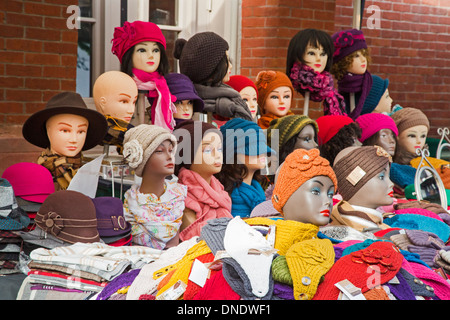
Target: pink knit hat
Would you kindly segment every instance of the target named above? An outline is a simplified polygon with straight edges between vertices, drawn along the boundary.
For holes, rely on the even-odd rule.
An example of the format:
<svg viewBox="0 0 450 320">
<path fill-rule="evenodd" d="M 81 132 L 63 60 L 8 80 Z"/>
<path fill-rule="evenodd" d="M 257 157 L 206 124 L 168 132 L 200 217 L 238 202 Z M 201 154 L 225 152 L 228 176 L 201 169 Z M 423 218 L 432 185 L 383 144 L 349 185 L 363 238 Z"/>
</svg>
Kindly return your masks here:
<svg viewBox="0 0 450 320">
<path fill-rule="evenodd" d="M 390 129 L 398 137 L 398 130 L 396 125 L 393 119 L 389 116 L 384 114 L 378 113 L 370 113 L 359 116 L 355 121 L 359 124 L 361 130 L 361 137 L 358 141 L 363 142 L 370 137 L 379 131 L 383 129 Z"/>
<path fill-rule="evenodd" d="M 49 195 L 55 192 L 55 187 L 53 181 L 52 175 L 49 170 L 43 166 L 36 163 L 20 162 L 8 167 L 1 177 L 9 181 L 13 188 L 15 195 L 25 200 L 39 203 L 43 203 Z"/>
</svg>

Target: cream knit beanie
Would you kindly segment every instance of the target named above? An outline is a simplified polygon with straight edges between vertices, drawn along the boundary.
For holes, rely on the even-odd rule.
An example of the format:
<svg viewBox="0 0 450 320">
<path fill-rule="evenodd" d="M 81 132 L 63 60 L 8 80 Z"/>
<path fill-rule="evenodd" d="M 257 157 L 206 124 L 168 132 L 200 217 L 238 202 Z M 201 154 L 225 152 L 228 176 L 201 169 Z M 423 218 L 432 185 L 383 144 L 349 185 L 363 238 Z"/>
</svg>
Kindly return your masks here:
<svg viewBox="0 0 450 320">
<path fill-rule="evenodd" d="M 166 140 L 170 140 L 173 144 L 174 148 L 176 147 L 177 143 L 176 137 L 167 130 L 159 126 L 155 125 L 142 124 L 130 129 L 125 133 L 123 154 L 125 159 L 131 168 L 135 169 L 135 173 L 138 177 L 142 177 L 143 170 L 149 158 L 160 144 Z"/>
</svg>

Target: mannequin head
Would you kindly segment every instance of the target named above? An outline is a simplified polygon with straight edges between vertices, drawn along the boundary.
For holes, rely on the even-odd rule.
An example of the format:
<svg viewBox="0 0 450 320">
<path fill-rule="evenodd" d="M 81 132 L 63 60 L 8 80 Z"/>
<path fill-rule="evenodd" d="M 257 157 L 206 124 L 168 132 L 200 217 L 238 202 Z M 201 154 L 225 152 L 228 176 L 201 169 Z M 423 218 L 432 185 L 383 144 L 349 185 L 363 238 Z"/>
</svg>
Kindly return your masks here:
<svg viewBox="0 0 450 320">
<path fill-rule="evenodd" d="M 395 155 L 394 162 L 402 164 L 409 164 L 409 161 L 416 156 L 416 150 L 424 147 L 430 126 L 429 121 L 425 114 L 420 109 L 412 108 L 402 108 L 391 115 L 398 128 L 398 134 L 397 147 Z"/>
<path fill-rule="evenodd" d="M 320 226 L 328 224 L 333 203 L 332 199 L 337 185 L 336 177 L 328 161 L 320 156 L 318 149 L 305 150 L 303 149 L 297 149 L 287 156 L 278 173 L 272 197 L 272 202 L 275 208 L 288 220 L 292 220 L 304 223 L 309 223 Z"/>
<path fill-rule="evenodd" d="M 173 114 L 173 118 L 185 120 L 188 119 L 192 119 L 193 113 L 194 113 L 193 100 L 178 100 L 174 103 L 177 111 Z"/>
<path fill-rule="evenodd" d="M 338 182 L 338 191 L 344 200 L 354 205 L 375 209 L 381 206 L 387 206 L 393 204 L 393 184 L 389 178 L 390 164 L 392 161 L 390 155 L 382 148 L 378 146 L 364 146 L 360 147 L 350 147 L 343 150 L 337 155 L 333 166 Z"/>
<path fill-rule="evenodd" d="M 262 178 L 260 175 L 260 170 L 266 167 L 267 157 L 275 152 L 267 146 L 265 136 L 263 131 L 255 122 L 239 118 L 235 118 L 228 121 L 220 127 L 223 139 L 224 151 L 224 164 L 221 171 L 217 176 L 227 192 L 231 193 L 234 188 L 239 187 L 243 181 L 250 185 L 253 179 L 262 182 Z"/>
<path fill-rule="evenodd" d="M 231 65 L 228 55 L 229 46 L 227 41 L 217 34 L 213 32 L 201 32 L 194 35 L 187 40 L 179 38 L 175 41 L 174 57 L 179 60 L 180 73 L 184 74 L 190 78 L 193 83 L 211 86 L 217 86 L 229 80 Z"/>
<path fill-rule="evenodd" d="M 240 75 L 234 75 L 230 77 L 230 79 L 226 84 L 230 86 L 234 89 L 239 92 L 241 97 L 246 103 L 252 115 L 252 119 L 256 118 L 258 110 L 258 94 L 256 85 L 247 77 Z"/>
<path fill-rule="evenodd" d="M 319 117 L 316 121 L 319 127 L 318 138 L 321 155 L 331 163 L 333 163 L 336 156 L 340 151 L 348 147 L 361 144 L 358 139 L 361 137 L 361 127 L 348 116 L 334 115 L 326 115 Z"/>
<path fill-rule="evenodd" d="M 397 142 L 398 131 L 397 127 L 395 123 L 390 116 L 384 114 L 378 113 L 370 113 L 359 116 L 356 120 L 359 125 L 361 129 L 361 135 L 360 142 L 365 146 L 371 146 L 376 145 L 380 146 L 388 152 L 392 157 L 394 156 Z"/>
<path fill-rule="evenodd" d="M 258 104 L 262 115 L 267 114 L 271 114 L 278 117 L 282 117 L 288 114 L 292 105 L 294 90 L 291 81 L 284 73 L 277 71 L 261 71 L 257 76 L 256 83 L 255 83 L 258 90 Z"/>
<path fill-rule="evenodd" d="M 48 138 L 50 142 L 50 150 L 54 153 L 62 156 L 73 157 L 80 153 L 84 145 L 89 125 L 89 121 L 85 118 L 81 116 L 73 114 L 58 114 L 49 118 L 46 123 L 46 127 Z"/>
<path fill-rule="evenodd" d="M 222 142 L 221 138 L 219 134 L 215 132 L 207 132 L 203 137 L 200 145 L 195 152 L 194 161 L 190 167 L 191 170 L 196 172 L 206 180 L 208 181 L 211 176 L 220 172 L 222 168 L 223 160 Z"/>
<path fill-rule="evenodd" d="M 389 94 L 388 86 L 389 84 L 389 80 L 380 78 L 380 77 L 375 75 L 371 75 L 372 79 L 372 85 L 368 94 L 364 102 L 363 107 L 361 111 L 361 115 L 372 113 L 379 113 L 390 114 L 392 107 L 392 103 L 393 101 Z"/>
<path fill-rule="evenodd" d="M 339 82 L 346 74 L 350 73 L 360 75 L 364 74 L 366 72 L 371 60 L 365 39 L 362 31 L 355 29 L 351 29 L 338 32 L 331 37 L 334 44 L 333 65 L 331 69 L 331 72 Z"/>
<path fill-rule="evenodd" d="M 330 71 L 332 60 L 331 58 L 334 50 L 331 38 L 326 32 L 315 29 L 305 29 L 297 33 L 290 41 L 288 48 L 286 63 L 286 74 L 290 75 L 293 66 L 295 62 L 299 62 L 313 68 L 316 72 L 320 73 L 324 71 Z"/>
<path fill-rule="evenodd" d="M 138 91 L 135 81 L 128 75 L 122 72 L 116 71 L 110 71 L 104 73 L 98 77 L 94 84 L 93 91 L 93 98 L 97 111 L 105 115 L 113 118 L 122 120 L 129 123 L 131 120 L 135 110 L 135 104 L 137 99 Z"/>
<path fill-rule="evenodd" d="M 175 153 L 176 145 L 172 140 L 168 139 L 160 144 L 151 155 L 147 161 L 144 167 L 143 174 L 143 183 L 145 183 L 145 180 L 151 178 L 164 178 L 173 174 L 174 172 L 175 161 L 174 158 Z"/>
<path fill-rule="evenodd" d="M 318 147 L 317 140 L 318 125 L 315 121 L 304 115 L 291 115 L 272 120 L 268 129 L 267 130 L 267 137 L 268 145 L 272 147 L 272 138 L 277 132 L 278 136 L 278 151 L 279 162 L 282 163 L 289 154 L 296 149 L 303 149 L 308 150 Z"/>
<path fill-rule="evenodd" d="M 118 57 L 121 64 L 121 71 L 133 77 L 133 68 L 139 69 L 149 73 L 157 71 L 159 74 L 163 75 L 167 73 L 169 69 L 169 64 L 166 52 L 166 40 L 160 28 L 155 24 L 151 22 L 135 21 L 131 23 L 125 22 L 123 27 L 119 27 L 115 28 L 114 33 L 112 52 Z"/>
</svg>

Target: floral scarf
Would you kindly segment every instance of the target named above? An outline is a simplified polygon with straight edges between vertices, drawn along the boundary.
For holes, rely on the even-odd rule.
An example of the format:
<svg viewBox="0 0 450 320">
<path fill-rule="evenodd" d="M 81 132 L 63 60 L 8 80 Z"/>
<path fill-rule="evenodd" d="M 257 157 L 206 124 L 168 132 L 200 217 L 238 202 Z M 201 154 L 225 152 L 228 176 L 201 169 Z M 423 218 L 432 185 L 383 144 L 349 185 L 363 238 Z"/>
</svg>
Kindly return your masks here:
<svg viewBox="0 0 450 320">
<path fill-rule="evenodd" d="M 317 102 L 324 101 L 324 115 L 346 115 L 344 98 L 340 95 L 334 87 L 333 79 L 330 73 L 325 71 L 321 73 L 317 73 L 310 67 L 299 62 L 295 62 L 291 70 L 290 77 L 292 83 L 295 89 L 303 95 L 308 91 L 310 92 L 310 99 Z"/>
<path fill-rule="evenodd" d="M 52 174 L 53 178 L 58 184 L 60 189 L 65 190 L 69 185 L 71 181 L 75 175 L 77 171 L 82 165 L 82 159 L 81 152 L 74 157 L 67 157 L 52 153 L 50 149 L 46 148 L 41 154 L 38 158 L 37 163 L 47 168 Z"/>
<path fill-rule="evenodd" d="M 153 124 L 167 129 L 172 132 L 175 126 L 175 121 L 172 114 L 176 113 L 176 107 L 173 103 L 177 100 L 175 96 L 171 95 L 165 78 L 161 75 L 157 71 L 150 73 L 134 68 L 133 69 L 134 79 L 139 90 L 145 90 L 149 92 L 145 95 L 149 98 L 155 98 L 151 106 L 151 119 Z"/>
</svg>

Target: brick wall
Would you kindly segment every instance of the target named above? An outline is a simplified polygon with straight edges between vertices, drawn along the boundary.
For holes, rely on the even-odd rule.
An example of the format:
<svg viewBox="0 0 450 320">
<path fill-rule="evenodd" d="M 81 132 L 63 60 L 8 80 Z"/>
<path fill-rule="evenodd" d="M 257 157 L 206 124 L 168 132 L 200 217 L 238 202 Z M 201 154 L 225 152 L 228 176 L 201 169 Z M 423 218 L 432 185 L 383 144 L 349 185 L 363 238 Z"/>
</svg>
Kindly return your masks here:
<svg viewBox="0 0 450 320">
<path fill-rule="evenodd" d="M 0 127 L 9 124 L 23 124 L 29 115 L 43 108 L 47 100 L 58 92 L 77 89 L 76 88 L 77 41 L 78 34 L 76 29 L 68 29 L 66 25 L 66 19 L 71 15 L 66 13 L 67 6 L 78 3 L 73 0 L 47 0 L 43 1 L 13 0 L 1 0 L 0 5 Z"/>
<path fill-rule="evenodd" d="M 331 34 L 334 30 L 335 0 L 242 0 L 242 9 L 241 74 L 254 80 L 260 70 L 277 70 L 285 73 L 287 48 L 290 40 L 299 30 L 307 28 L 315 28 L 323 30 Z M 322 114 L 322 109 L 319 103 L 309 102 L 309 116 L 315 119 Z M 303 113 L 303 97 L 299 94 L 295 94 L 296 98 L 292 110 L 296 113 Z"/>
<path fill-rule="evenodd" d="M 367 20 L 374 12 L 364 13 L 362 28 L 370 48 L 373 62 L 369 68 L 369 72 L 389 79 L 389 90 L 394 102 L 404 107 L 412 107 L 422 109 L 428 117 L 432 125 L 430 136 L 437 137 L 437 127 L 450 127 L 450 0 L 444 0 L 385 0 L 371 1 L 367 0 L 365 9 L 374 4 L 380 8 L 380 29 L 368 29 Z M 335 31 L 347 28 L 352 25 L 352 0 L 336 0 L 336 18 Z"/>
</svg>

